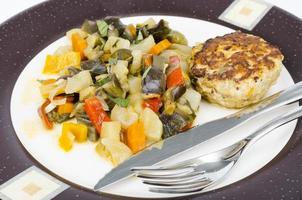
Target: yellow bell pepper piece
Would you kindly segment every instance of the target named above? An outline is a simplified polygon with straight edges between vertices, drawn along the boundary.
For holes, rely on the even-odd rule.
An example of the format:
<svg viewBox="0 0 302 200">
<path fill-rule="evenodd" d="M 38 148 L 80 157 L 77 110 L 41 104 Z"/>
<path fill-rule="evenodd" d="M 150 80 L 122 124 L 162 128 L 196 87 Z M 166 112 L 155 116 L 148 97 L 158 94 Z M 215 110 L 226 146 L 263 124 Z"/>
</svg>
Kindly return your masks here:
<svg viewBox="0 0 302 200">
<path fill-rule="evenodd" d="M 67 152 L 71 150 L 73 146 L 73 142 L 75 137 L 74 136 L 71 132 L 67 131 L 63 131 L 63 132 L 59 139 L 59 145 L 63 150 Z"/>
<path fill-rule="evenodd" d="M 68 114 L 72 112 L 73 111 L 73 107 L 74 107 L 73 103 L 68 102 L 62 105 L 59 105 L 58 108 L 58 114 Z"/>
<path fill-rule="evenodd" d="M 71 150 L 73 145 L 73 141 L 75 140 L 80 143 L 86 141 L 87 139 L 88 129 L 86 125 L 82 124 L 78 124 L 69 122 L 65 122 L 62 126 L 62 133 L 59 139 L 59 144 L 62 149 L 66 151 L 70 151 Z"/>
<path fill-rule="evenodd" d="M 80 67 L 81 57 L 80 53 L 76 52 L 68 52 L 68 53 L 61 55 L 47 55 L 43 71 L 44 74 L 56 74 L 62 70 L 63 69 L 67 67 L 73 66 L 74 67 Z"/>
<path fill-rule="evenodd" d="M 70 129 L 73 134 L 74 134 L 76 141 L 80 143 L 86 141 L 87 139 L 88 129 L 86 125 L 82 124 L 73 124 Z"/>
<path fill-rule="evenodd" d="M 56 79 L 45 79 L 47 80 L 42 80 L 41 83 L 43 85 L 47 85 L 52 84 L 56 82 Z"/>
<path fill-rule="evenodd" d="M 82 60 L 85 57 L 84 52 L 84 51 L 87 47 L 88 45 L 86 40 L 82 38 L 80 34 L 79 33 L 76 33 L 72 34 L 72 38 L 71 36 L 73 50 L 80 53 Z"/>
</svg>

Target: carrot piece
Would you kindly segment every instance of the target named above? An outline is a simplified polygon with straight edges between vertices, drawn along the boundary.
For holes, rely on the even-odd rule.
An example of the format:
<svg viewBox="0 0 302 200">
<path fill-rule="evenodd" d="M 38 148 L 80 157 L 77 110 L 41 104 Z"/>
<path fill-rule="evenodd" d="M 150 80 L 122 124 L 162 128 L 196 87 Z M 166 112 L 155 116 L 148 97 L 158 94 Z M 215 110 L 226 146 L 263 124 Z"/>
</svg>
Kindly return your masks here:
<svg viewBox="0 0 302 200">
<path fill-rule="evenodd" d="M 162 104 L 161 99 L 158 97 L 155 98 L 147 99 L 143 101 L 143 107 L 145 108 L 147 107 L 151 109 L 152 110 L 157 113 L 159 110 Z"/>
<path fill-rule="evenodd" d="M 84 55 L 84 51 L 87 47 L 88 45 L 86 40 L 81 37 L 79 33 L 76 33 L 72 34 L 72 38 L 71 36 L 73 50 L 80 53 L 81 57 L 82 60 L 85 56 Z"/>
<path fill-rule="evenodd" d="M 146 68 L 152 65 L 153 61 L 153 55 L 151 54 L 145 54 L 143 57 L 143 66 Z"/>
<path fill-rule="evenodd" d="M 181 85 L 185 83 L 184 77 L 183 76 L 182 71 L 180 67 L 179 67 L 175 69 L 167 76 L 167 88 L 169 88 Z"/>
<path fill-rule="evenodd" d="M 99 134 L 101 134 L 101 130 L 102 124 L 104 121 L 110 121 L 110 119 L 107 114 L 103 109 L 101 104 L 97 98 L 96 97 L 93 97 L 85 99 L 84 109 L 88 116 L 90 120 L 96 129 Z"/>
<path fill-rule="evenodd" d="M 54 128 L 53 127 L 53 123 L 51 122 L 46 114 L 45 109 L 50 103 L 50 101 L 51 100 L 47 99 L 46 100 L 38 109 L 38 113 L 40 117 L 41 118 L 43 123 L 45 127 L 45 128 L 50 129 Z"/>
<path fill-rule="evenodd" d="M 146 144 L 146 137 L 144 133 L 144 124 L 141 122 L 135 122 L 135 123 L 128 127 L 125 139 L 126 139 L 126 143 L 133 153 L 136 153 L 141 150 L 145 148 Z"/>
<path fill-rule="evenodd" d="M 156 55 L 157 55 L 163 51 L 164 50 L 170 47 L 171 46 L 171 42 L 170 44 L 169 40 L 165 39 L 161 41 L 151 48 L 150 53 Z"/>
<path fill-rule="evenodd" d="M 73 103 L 68 102 L 62 105 L 59 105 L 58 108 L 58 114 L 68 114 L 72 112 L 74 107 Z"/>
</svg>

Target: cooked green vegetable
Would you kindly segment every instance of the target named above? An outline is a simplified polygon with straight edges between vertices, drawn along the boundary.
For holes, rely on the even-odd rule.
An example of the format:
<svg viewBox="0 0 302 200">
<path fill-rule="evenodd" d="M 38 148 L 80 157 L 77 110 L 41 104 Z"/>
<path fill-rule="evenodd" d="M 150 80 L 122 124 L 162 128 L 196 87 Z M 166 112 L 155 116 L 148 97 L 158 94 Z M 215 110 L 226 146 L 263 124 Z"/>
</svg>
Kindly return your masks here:
<svg viewBox="0 0 302 200">
<path fill-rule="evenodd" d="M 98 33 L 94 33 L 94 34 L 89 35 L 86 40 L 87 42 L 88 47 L 92 49 L 96 49 L 96 47 L 99 47 L 100 50 L 102 50 L 106 42 Z"/>
<path fill-rule="evenodd" d="M 93 126 L 87 126 L 88 128 L 88 140 L 92 142 L 97 142 L 100 136 L 99 135 L 96 130 Z"/>
<path fill-rule="evenodd" d="M 73 76 L 79 73 L 81 70 L 75 67 L 68 67 L 67 70 L 69 75 Z"/>
<path fill-rule="evenodd" d="M 92 126 L 92 123 L 86 113 L 83 111 L 84 112 L 79 112 L 75 114 L 75 117 L 78 123 L 82 123 L 88 126 Z"/>
<path fill-rule="evenodd" d="M 186 87 L 182 85 L 183 86 L 178 86 L 171 89 L 171 96 L 173 101 L 177 101 L 180 97 L 184 95 L 186 91 Z"/>
<path fill-rule="evenodd" d="M 107 77 L 97 80 L 95 85 L 100 87 L 111 81 L 111 77 L 109 76 L 105 76 Z"/>
<path fill-rule="evenodd" d="M 128 49 L 120 49 L 116 50 L 112 55 L 111 53 L 110 59 L 119 60 L 125 60 L 129 62 L 132 60 L 132 55 L 130 50 Z"/>
<path fill-rule="evenodd" d="M 106 17 L 104 20 L 107 24 L 112 26 L 116 29 L 118 30 L 120 36 L 124 31 L 125 27 L 125 26 L 120 20 L 119 18 L 113 17 Z"/>
<path fill-rule="evenodd" d="M 156 25 L 157 26 L 148 30 L 150 34 L 152 34 L 156 43 L 157 43 L 168 37 L 168 35 L 171 31 L 171 30 L 168 25 L 168 22 L 164 20 L 160 20 L 158 24 Z"/>
<path fill-rule="evenodd" d="M 171 92 L 173 88 L 168 89 L 166 92 L 165 92 L 163 96 L 164 108 L 163 113 L 168 114 L 166 115 L 171 115 L 175 112 L 176 106 L 176 102 L 175 102 L 173 97 L 172 96 Z"/>
<path fill-rule="evenodd" d="M 70 117 L 74 117 L 75 115 L 79 113 L 83 113 L 84 111 L 84 107 L 83 109 L 84 104 L 80 102 L 76 103 L 73 110 L 70 114 Z"/>
<path fill-rule="evenodd" d="M 181 33 L 177 31 L 172 30 L 167 36 L 167 38 L 170 42 L 183 45 L 187 45 L 188 43 L 188 42 L 184 35 Z"/>
<path fill-rule="evenodd" d="M 105 22 L 107 21 L 101 20 L 97 20 L 96 22 L 98 29 L 99 32 L 101 37 L 106 37 L 108 33 L 108 29 L 109 27 L 107 23 Z"/>
<path fill-rule="evenodd" d="M 106 74 L 107 72 L 107 67 L 99 61 L 97 60 L 89 60 L 85 61 L 82 61 L 81 64 L 81 69 L 85 70 L 89 70 L 91 74 L 92 78 L 96 78 L 95 77 L 102 74 Z"/>
<path fill-rule="evenodd" d="M 60 114 L 56 111 L 58 110 L 52 110 L 51 112 L 47 113 L 47 115 L 50 121 L 57 123 L 62 123 L 66 121 L 71 119 L 69 115 L 70 114 L 65 113 L 67 114 Z"/>
<path fill-rule="evenodd" d="M 119 97 L 123 98 L 125 96 L 125 92 L 123 90 L 119 81 L 115 75 L 113 74 L 111 77 L 111 81 L 103 85 L 102 88 L 110 95 L 114 97 Z"/>
<path fill-rule="evenodd" d="M 86 32 L 90 34 L 92 34 L 98 31 L 98 27 L 95 21 L 88 20 L 86 19 L 82 25 L 81 29 Z"/>
</svg>

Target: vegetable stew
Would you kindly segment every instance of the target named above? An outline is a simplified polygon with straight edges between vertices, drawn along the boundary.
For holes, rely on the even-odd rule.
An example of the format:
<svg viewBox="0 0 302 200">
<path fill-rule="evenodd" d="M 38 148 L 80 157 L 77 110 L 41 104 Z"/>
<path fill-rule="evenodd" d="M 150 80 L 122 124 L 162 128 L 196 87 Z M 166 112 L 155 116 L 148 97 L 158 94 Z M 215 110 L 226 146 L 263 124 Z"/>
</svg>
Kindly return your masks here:
<svg viewBox="0 0 302 200">
<path fill-rule="evenodd" d="M 66 35 L 70 44 L 60 48 L 52 55 L 47 56 L 42 72 L 45 76 L 50 75 L 51 79 L 39 80 L 41 96 L 45 99 L 43 104 L 38 108 L 40 119 L 47 129 L 51 129 L 55 126 L 62 126 L 62 131 L 58 140 L 59 145 L 66 153 L 74 148 L 73 144 L 77 142 L 96 142 L 96 152 L 116 165 L 122 162 L 130 156 L 142 150 L 151 144 L 179 133 L 191 127 L 198 110 L 201 95 L 193 89 L 188 73 L 188 64 L 191 54 L 191 48 L 187 46 L 187 41 L 183 34 L 170 28 L 167 21 L 161 20 L 157 23 L 151 18 L 141 24 L 123 24 L 119 18 L 110 17 L 94 21 L 85 20 L 81 28 L 76 28 L 68 31 Z M 53 79 L 54 74 L 57 78 Z"/>
</svg>

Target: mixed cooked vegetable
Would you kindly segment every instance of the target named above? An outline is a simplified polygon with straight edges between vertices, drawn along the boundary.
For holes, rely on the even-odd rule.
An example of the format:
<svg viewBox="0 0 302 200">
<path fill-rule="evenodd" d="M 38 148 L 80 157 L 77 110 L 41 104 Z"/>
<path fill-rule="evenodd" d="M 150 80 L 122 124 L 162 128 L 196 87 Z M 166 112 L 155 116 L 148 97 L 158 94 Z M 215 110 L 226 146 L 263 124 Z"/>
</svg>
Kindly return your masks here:
<svg viewBox="0 0 302 200">
<path fill-rule="evenodd" d="M 120 163 L 133 154 L 140 151 L 149 145 L 160 140 L 176 134 L 190 128 L 196 116 L 201 97 L 192 87 L 188 73 L 188 63 L 191 53 L 191 48 L 187 46 L 187 41 L 183 34 L 170 29 L 166 21 L 160 20 L 157 24 L 152 18 L 136 26 L 132 24 L 124 25 L 119 18 L 109 17 L 101 20 L 92 21 L 86 20 L 80 28 L 70 30 L 67 34 L 70 45 L 61 47 L 52 55 L 48 55 L 43 70 L 43 74 L 58 75 L 55 79 L 40 80 L 40 92 L 45 101 L 38 110 L 39 115 L 47 129 L 52 129 L 55 124 L 62 124 L 62 131 L 59 140 L 60 147 L 66 151 L 71 150 L 74 142 L 84 142 L 88 140 L 92 142 L 97 142 L 96 151 L 102 156 L 109 159 L 115 165 Z"/>
</svg>

